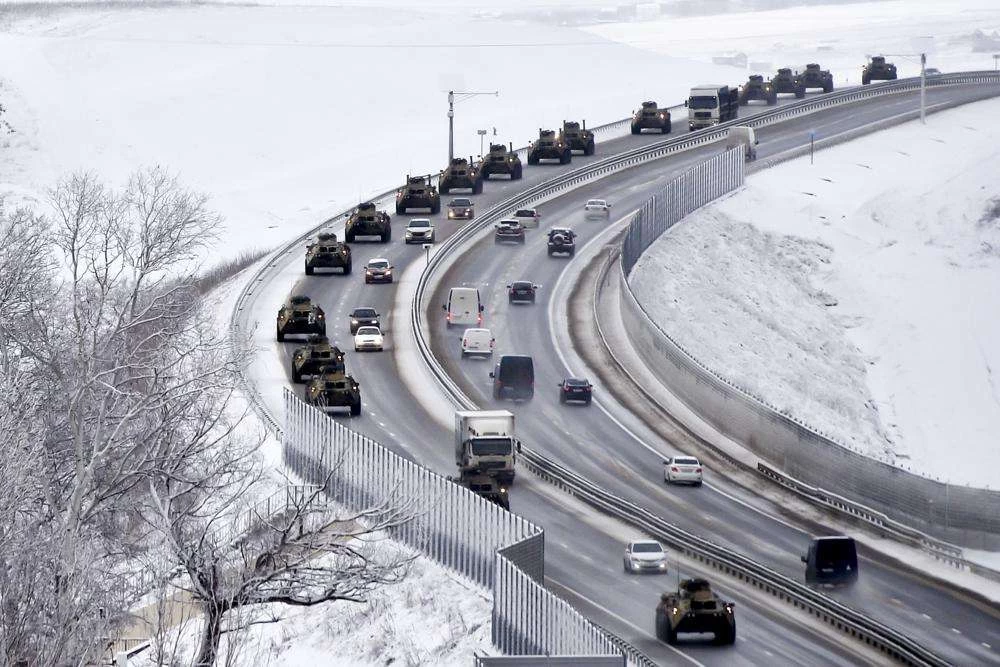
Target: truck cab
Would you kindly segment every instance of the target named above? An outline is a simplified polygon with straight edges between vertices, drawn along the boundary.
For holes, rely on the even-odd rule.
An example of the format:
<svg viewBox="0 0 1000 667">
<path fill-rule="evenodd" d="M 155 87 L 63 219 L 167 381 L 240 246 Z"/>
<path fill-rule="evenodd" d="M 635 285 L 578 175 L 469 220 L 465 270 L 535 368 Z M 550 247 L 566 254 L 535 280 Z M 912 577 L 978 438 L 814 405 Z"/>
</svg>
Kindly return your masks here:
<svg viewBox="0 0 1000 667">
<path fill-rule="evenodd" d="M 684 105 L 688 107 L 689 129 L 694 130 L 712 126 L 736 118 L 738 106 L 738 88 L 731 88 L 725 85 L 705 84 L 692 88 L 688 99 Z"/>
<path fill-rule="evenodd" d="M 478 411 L 456 411 L 455 416 L 455 446 L 456 464 L 461 475 L 488 475 L 496 478 L 499 483 L 506 486 L 513 482 L 515 474 L 515 453 L 520 446 L 514 435 L 514 414 L 506 410 L 480 410 Z"/>
</svg>

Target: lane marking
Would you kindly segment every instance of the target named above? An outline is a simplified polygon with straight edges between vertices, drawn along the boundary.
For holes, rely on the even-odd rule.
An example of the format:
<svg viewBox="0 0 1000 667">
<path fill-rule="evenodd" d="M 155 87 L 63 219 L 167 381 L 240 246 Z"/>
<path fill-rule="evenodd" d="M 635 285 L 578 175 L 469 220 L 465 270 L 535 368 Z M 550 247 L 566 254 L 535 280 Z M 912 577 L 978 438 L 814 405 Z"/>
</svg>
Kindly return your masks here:
<svg viewBox="0 0 1000 667">
<path fill-rule="evenodd" d="M 925 613 L 921 613 L 921 616 L 928 620 L 932 620 L 932 617 Z"/>
</svg>

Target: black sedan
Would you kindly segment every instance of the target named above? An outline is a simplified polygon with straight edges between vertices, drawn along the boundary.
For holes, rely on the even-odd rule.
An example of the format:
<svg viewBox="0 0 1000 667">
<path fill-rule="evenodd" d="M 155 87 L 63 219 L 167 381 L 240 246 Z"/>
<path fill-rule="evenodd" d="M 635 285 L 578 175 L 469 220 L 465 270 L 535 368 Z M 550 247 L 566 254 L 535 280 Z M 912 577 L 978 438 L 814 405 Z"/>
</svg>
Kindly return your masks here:
<svg viewBox="0 0 1000 667">
<path fill-rule="evenodd" d="M 536 292 L 540 285 L 533 284 L 529 281 L 515 281 L 507 286 L 509 303 L 524 302 L 535 303 L 536 297 Z"/>
<path fill-rule="evenodd" d="M 560 393 L 559 397 L 560 403 L 566 403 L 571 401 L 582 402 L 590 405 L 592 397 L 592 386 L 587 379 L 577 378 L 567 378 L 558 385 L 560 389 Z"/>
</svg>

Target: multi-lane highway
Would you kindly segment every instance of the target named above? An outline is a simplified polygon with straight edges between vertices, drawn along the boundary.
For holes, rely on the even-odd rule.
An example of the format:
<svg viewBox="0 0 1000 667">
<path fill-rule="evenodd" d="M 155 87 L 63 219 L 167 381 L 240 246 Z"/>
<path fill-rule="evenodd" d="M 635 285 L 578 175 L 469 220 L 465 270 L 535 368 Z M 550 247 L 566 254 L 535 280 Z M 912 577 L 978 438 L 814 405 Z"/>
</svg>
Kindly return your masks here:
<svg viewBox="0 0 1000 667">
<path fill-rule="evenodd" d="M 525 353 L 535 357 L 537 395 L 530 403 L 498 404 L 490 398 L 489 362 L 460 359 L 458 330 L 449 330 L 433 310 L 431 335 L 435 353 L 469 396 L 485 407 L 504 407 L 518 415 L 518 436 L 537 450 L 620 495 L 659 513 L 683 528 L 735 549 L 792 577 L 802 577 L 800 558 L 808 538 L 808 526 L 797 526 L 774 507 L 709 471 L 703 488 L 663 486 L 660 457 L 674 452 L 674 446 L 614 402 L 599 383 L 593 407 L 560 406 L 555 385 L 567 375 L 587 372 L 565 364 L 577 356 L 564 349 L 566 337 L 554 335 L 551 317 L 563 297 L 554 294 L 565 271 L 575 260 L 545 256 L 545 229 L 555 223 L 576 229 L 579 248 L 602 235 L 609 223 L 583 220 L 583 201 L 592 196 L 613 200 L 616 216 L 638 207 L 667 179 L 721 148 L 717 143 L 617 174 L 539 205 L 543 221 L 522 246 L 495 246 L 489 236 L 463 254 L 441 282 L 433 303 L 442 303 L 448 286 L 479 286 L 487 306 L 486 322 L 497 338 L 497 353 Z M 389 257 L 398 275 L 415 262 L 425 262 L 424 249 L 402 244 L 403 215 L 396 218 L 393 244 L 353 243 L 355 274 L 299 277 L 287 292 L 308 294 L 327 310 L 329 337 L 348 351 L 348 370 L 361 382 L 364 410 L 360 418 L 341 417 L 353 428 L 445 475 L 453 473 L 452 434 L 445 426 L 451 415 L 428 415 L 402 378 L 412 370 L 393 353 L 396 313 L 405 313 L 391 285 L 365 285 L 360 269 L 370 257 Z M 679 660 L 678 652 L 652 639 L 652 611 L 659 593 L 670 585 L 674 576 L 635 578 L 621 573 L 621 550 L 631 532 L 617 523 L 596 516 L 526 474 L 512 488 L 512 509 L 546 528 L 546 572 L 551 586 L 601 623 L 662 661 Z M 863 562 L 862 582 L 852 590 L 831 594 L 906 633 L 956 664 L 1000 664 L 1000 619 L 995 608 L 977 604 L 963 595 L 924 583 L 919 576 L 870 559 Z M 722 591 L 737 602 L 738 640 L 732 649 L 689 645 L 678 649 L 698 664 L 851 664 L 872 660 L 860 646 L 792 614 L 789 609 L 720 580 Z M 916 94 L 899 94 L 857 105 L 838 107 L 759 130 L 759 160 L 807 142 L 810 131 L 827 136 L 914 109 Z M 355 307 L 371 305 L 382 313 L 388 351 L 361 355 L 353 353 L 346 314 Z M 544 165 L 525 169 L 522 182 L 490 181 L 475 202 L 479 211 L 568 167 Z M 542 285 L 536 305 L 507 305 L 505 284 L 523 278 Z M 574 157 L 572 167 L 658 139 L 646 135 L 621 137 L 601 143 L 595 158 Z M 983 96 L 983 89 L 971 86 L 928 89 L 928 105 Z M 265 354 L 275 354 L 286 368 L 294 343 L 270 344 Z M 439 242 L 465 222 L 451 222 L 434 215 Z M 254 312 L 266 332 L 274 314 Z M 683 119 L 675 119 L 674 132 L 687 132 Z M 699 573 L 688 564 L 681 563 L 680 571 Z M 301 267 L 300 254 L 287 260 Z"/>
</svg>

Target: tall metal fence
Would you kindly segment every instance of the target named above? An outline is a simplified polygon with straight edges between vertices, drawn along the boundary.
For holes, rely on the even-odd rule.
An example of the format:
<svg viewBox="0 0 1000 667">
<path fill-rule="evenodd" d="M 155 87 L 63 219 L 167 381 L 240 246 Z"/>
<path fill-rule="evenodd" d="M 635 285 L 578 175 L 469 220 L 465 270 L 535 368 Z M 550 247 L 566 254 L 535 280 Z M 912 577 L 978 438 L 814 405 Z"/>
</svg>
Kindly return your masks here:
<svg viewBox="0 0 1000 667">
<path fill-rule="evenodd" d="M 540 527 L 499 507 L 465 488 L 385 448 L 377 442 L 342 425 L 318 409 L 307 405 L 286 387 L 284 394 L 285 420 L 283 432 L 283 456 L 285 464 L 307 483 L 322 485 L 331 499 L 354 512 L 385 503 L 413 501 L 417 510 L 413 519 L 390 531 L 393 538 L 421 552 L 442 565 L 493 591 L 492 640 L 495 647 L 509 655 L 622 655 L 609 637 L 600 629 L 544 587 L 544 533 Z"/>
</svg>

